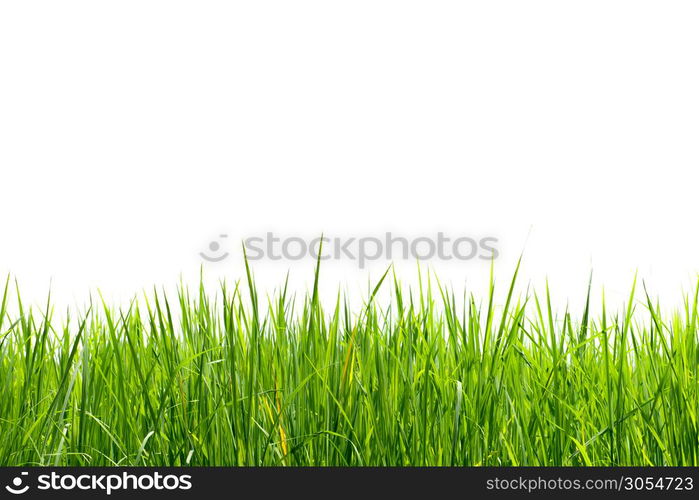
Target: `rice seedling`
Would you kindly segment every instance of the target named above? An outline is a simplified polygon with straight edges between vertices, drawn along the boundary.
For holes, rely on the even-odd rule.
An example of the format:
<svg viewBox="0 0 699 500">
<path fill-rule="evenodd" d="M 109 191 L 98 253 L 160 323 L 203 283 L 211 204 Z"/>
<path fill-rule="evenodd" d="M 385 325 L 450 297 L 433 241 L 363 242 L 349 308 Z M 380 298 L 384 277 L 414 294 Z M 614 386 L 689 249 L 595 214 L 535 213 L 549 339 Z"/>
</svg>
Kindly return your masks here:
<svg viewBox="0 0 699 500">
<path fill-rule="evenodd" d="M 286 284 L 273 296 L 262 298 L 249 267 L 246 278 L 230 287 L 223 283 L 218 291 L 180 287 L 175 297 L 156 290 L 127 308 L 116 309 L 96 299 L 86 311 L 55 322 L 50 298 L 41 312 L 25 306 L 8 277 L 0 309 L 0 465 L 306 465 L 325 466 L 524 465 L 699 465 L 698 288 L 677 311 L 668 315 L 635 283 L 624 310 L 612 313 L 589 299 L 575 311 L 554 312 L 550 293 L 516 295 L 516 271 L 501 299 L 492 279 L 488 297 L 461 296 L 428 276 L 417 290 L 406 289 L 390 271 L 378 281 L 364 303 L 355 307 L 339 294 L 331 304 L 319 300 L 319 270 L 307 296 L 290 295 Z"/>
</svg>

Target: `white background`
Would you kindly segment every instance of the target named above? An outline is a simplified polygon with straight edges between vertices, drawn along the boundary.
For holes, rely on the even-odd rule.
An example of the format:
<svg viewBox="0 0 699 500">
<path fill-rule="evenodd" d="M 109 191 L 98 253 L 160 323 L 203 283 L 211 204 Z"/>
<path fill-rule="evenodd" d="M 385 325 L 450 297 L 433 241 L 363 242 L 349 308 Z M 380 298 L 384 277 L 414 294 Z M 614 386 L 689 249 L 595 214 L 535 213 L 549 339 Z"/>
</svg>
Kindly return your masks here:
<svg viewBox="0 0 699 500">
<path fill-rule="evenodd" d="M 197 253 L 221 232 L 234 240 L 272 230 L 285 235 L 376 235 L 388 230 L 405 236 L 435 233 L 498 235 L 502 256 L 495 265 L 499 282 L 506 282 L 520 251 L 525 250 L 523 281 L 540 285 L 547 276 L 558 300 L 581 300 L 590 269 L 611 300 L 623 300 L 636 270 L 665 301 L 679 305 L 680 294 L 697 280 L 699 245 L 696 223 L 699 120 L 699 4 L 694 1 L 331 1 L 15 1 L 0 2 L 0 271 L 17 277 L 28 301 L 42 302 L 51 283 L 58 304 L 83 304 L 96 289 L 118 302 L 154 285 L 172 287 L 180 278 L 193 283 L 202 263 Z M 338 282 L 354 293 L 387 266 L 381 261 L 360 272 L 354 262 L 333 262 L 324 267 L 324 288 L 332 296 Z M 488 264 L 431 262 L 436 273 L 456 287 L 482 288 L 488 275 Z M 279 284 L 288 268 L 299 288 L 308 283 L 313 263 L 256 262 L 257 278 L 266 289 Z M 230 260 L 203 268 L 208 280 L 240 278 L 242 267 L 237 245 Z M 415 262 L 399 262 L 400 273 L 408 283 L 415 279 Z"/>
</svg>

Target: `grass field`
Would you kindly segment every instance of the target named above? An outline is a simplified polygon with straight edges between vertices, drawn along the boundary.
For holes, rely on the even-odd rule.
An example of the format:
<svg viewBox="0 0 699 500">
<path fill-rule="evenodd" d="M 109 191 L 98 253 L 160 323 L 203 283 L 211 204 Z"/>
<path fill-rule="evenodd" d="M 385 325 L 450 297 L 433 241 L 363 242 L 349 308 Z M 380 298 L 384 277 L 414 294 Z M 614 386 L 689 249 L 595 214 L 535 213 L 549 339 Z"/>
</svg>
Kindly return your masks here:
<svg viewBox="0 0 699 500">
<path fill-rule="evenodd" d="M 514 292 L 516 278 L 484 297 L 473 297 L 442 288 L 436 280 L 424 278 L 419 289 L 405 290 L 390 271 L 361 305 L 350 305 L 340 296 L 331 303 L 320 303 L 317 271 L 314 286 L 305 297 L 292 297 L 283 287 L 272 297 L 259 295 L 249 269 L 247 277 L 235 285 L 215 290 L 181 288 L 176 297 L 157 292 L 118 311 L 99 302 L 60 325 L 53 321 L 50 301 L 41 311 L 24 306 L 9 279 L 5 287 L 0 314 L 0 465 L 387 465 L 699 465 L 699 328 L 697 292 L 672 314 L 664 315 L 639 284 L 629 294 L 628 307 L 613 312 L 589 301 L 570 311 L 554 311 L 547 291 L 522 297 Z"/>
</svg>

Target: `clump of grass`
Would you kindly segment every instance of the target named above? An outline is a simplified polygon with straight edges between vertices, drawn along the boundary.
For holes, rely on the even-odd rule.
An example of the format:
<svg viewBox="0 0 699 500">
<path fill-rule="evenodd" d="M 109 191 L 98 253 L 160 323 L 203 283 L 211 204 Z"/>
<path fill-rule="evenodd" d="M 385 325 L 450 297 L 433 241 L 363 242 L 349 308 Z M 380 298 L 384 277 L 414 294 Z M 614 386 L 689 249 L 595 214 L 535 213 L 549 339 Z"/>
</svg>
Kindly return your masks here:
<svg viewBox="0 0 699 500">
<path fill-rule="evenodd" d="M 498 308 L 494 284 L 485 300 L 458 295 L 429 279 L 416 290 L 405 290 L 394 275 L 386 273 L 361 307 L 353 308 L 340 295 L 334 303 L 320 303 L 317 270 L 313 290 L 298 300 L 288 293 L 286 285 L 272 298 L 261 300 L 249 269 L 247 279 L 209 295 L 202 285 L 195 293 L 182 286 L 175 298 L 155 291 L 142 303 L 117 311 L 102 303 L 58 326 L 53 320 L 50 299 L 42 312 L 25 309 L 19 297 L 9 300 L 10 281 L 6 282 L 0 313 L 0 465 L 319 465 L 358 466 L 483 465 L 699 465 L 698 290 L 675 314 L 664 316 L 657 305 L 635 287 L 623 312 L 613 314 L 586 301 L 577 312 L 554 313 L 549 292 L 516 297 L 514 278 Z M 17 315 L 8 314 L 8 301 L 16 301 Z"/>
</svg>

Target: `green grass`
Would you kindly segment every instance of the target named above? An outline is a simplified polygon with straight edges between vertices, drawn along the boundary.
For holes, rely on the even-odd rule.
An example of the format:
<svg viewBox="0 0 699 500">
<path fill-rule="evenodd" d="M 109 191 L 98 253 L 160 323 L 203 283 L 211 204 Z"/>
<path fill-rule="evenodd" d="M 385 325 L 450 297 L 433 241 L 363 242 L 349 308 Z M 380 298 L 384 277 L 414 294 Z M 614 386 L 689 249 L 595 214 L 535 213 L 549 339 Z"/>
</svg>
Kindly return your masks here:
<svg viewBox="0 0 699 500">
<path fill-rule="evenodd" d="M 404 289 L 392 273 L 387 273 L 362 305 L 352 306 L 340 295 L 331 304 L 319 301 L 318 278 L 308 296 L 293 298 L 284 287 L 270 298 L 259 296 L 249 269 L 247 278 L 231 287 L 193 291 L 181 286 L 176 297 L 158 291 L 120 311 L 97 301 L 86 311 L 57 325 L 50 302 L 40 311 L 24 306 L 8 278 L 0 313 L 0 465 L 386 465 L 699 465 L 698 290 L 674 313 L 665 316 L 638 284 L 630 294 L 627 307 L 615 314 L 588 301 L 573 311 L 554 311 L 549 294 L 517 296 L 514 279 L 501 290 L 492 284 L 488 296 L 478 298 L 453 292 L 432 279 L 423 279 L 418 290 Z"/>
</svg>

